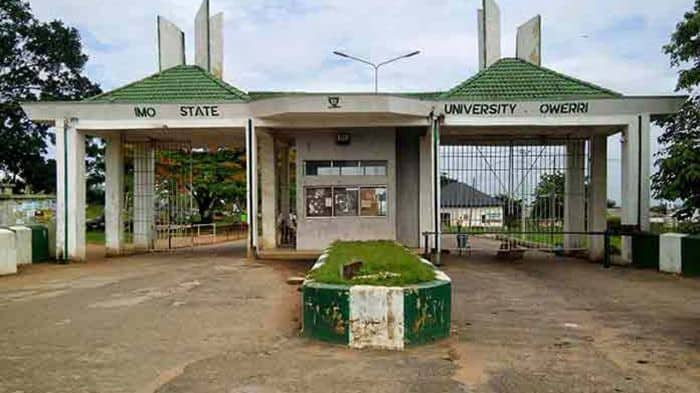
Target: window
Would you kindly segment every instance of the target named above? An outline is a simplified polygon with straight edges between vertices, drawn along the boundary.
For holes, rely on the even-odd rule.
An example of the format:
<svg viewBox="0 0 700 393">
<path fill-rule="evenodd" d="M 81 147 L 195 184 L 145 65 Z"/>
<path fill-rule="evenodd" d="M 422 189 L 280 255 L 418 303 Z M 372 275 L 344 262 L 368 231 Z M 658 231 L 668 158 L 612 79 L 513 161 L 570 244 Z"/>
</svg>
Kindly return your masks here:
<svg viewBox="0 0 700 393">
<path fill-rule="evenodd" d="M 340 173 L 337 170 L 337 168 L 333 168 L 332 161 L 305 161 L 305 175 L 308 176 L 331 175 L 336 175 Z"/>
<path fill-rule="evenodd" d="M 387 216 L 387 195 L 385 187 L 367 188 L 362 187 L 360 194 L 361 194 L 360 211 L 361 216 Z"/>
<path fill-rule="evenodd" d="M 328 217 L 332 216 L 332 210 L 333 206 L 332 201 L 332 188 L 328 187 L 321 188 L 306 188 L 306 215 L 309 217 Z"/>
<path fill-rule="evenodd" d="M 387 162 L 385 161 L 362 161 L 362 166 L 364 170 L 364 174 L 367 176 L 386 176 Z"/>
<path fill-rule="evenodd" d="M 333 161 L 333 165 L 339 168 L 341 176 L 349 176 L 356 175 L 354 176 L 362 175 L 362 168 L 359 161 Z"/>
<path fill-rule="evenodd" d="M 380 217 L 387 216 L 387 192 L 386 187 L 369 187 L 346 186 L 342 187 L 309 187 L 305 188 L 306 211 L 306 217 L 329 217 L 376 216 Z"/>
<path fill-rule="evenodd" d="M 304 161 L 304 174 L 307 176 L 387 176 L 387 161 L 377 160 L 368 160 L 364 161 L 356 160 L 343 160 L 333 161 L 328 160 L 324 161 Z"/>
<path fill-rule="evenodd" d="M 443 228 L 447 228 L 447 227 L 451 226 L 451 214 L 449 213 L 442 212 L 440 213 L 441 219 L 441 224 Z"/>
<path fill-rule="evenodd" d="M 358 216 L 358 206 L 359 188 L 343 188 L 337 187 L 333 189 L 334 201 L 334 216 Z"/>
</svg>

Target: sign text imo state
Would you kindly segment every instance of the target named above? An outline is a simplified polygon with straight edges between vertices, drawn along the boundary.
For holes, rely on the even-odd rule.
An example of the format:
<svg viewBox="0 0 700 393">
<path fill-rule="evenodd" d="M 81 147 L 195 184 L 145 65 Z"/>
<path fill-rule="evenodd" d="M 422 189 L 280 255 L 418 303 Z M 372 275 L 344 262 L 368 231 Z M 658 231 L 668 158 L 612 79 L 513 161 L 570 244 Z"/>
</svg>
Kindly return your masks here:
<svg viewBox="0 0 700 393">
<path fill-rule="evenodd" d="M 518 103 L 449 103 L 444 105 L 444 112 L 448 115 L 513 115 L 517 113 L 528 113 L 528 110 L 519 110 L 521 105 Z M 544 103 L 537 105 L 539 114 L 547 115 L 570 114 L 584 114 L 589 112 L 589 102 L 559 102 L 557 103 Z"/>
<path fill-rule="evenodd" d="M 217 105 L 180 105 L 178 111 L 179 117 L 194 118 L 219 117 L 222 115 L 221 114 Z M 147 106 L 141 107 L 134 107 L 134 113 L 136 118 L 152 118 L 156 117 L 158 113 L 155 107 Z"/>
</svg>

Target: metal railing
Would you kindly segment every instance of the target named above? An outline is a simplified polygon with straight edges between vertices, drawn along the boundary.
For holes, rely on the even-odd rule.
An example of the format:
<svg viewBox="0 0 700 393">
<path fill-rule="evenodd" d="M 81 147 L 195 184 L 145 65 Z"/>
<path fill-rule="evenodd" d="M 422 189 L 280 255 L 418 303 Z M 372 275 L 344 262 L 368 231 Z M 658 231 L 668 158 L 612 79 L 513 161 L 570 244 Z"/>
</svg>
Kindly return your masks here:
<svg viewBox="0 0 700 393">
<path fill-rule="evenodd" d="M 469 246 L 469 238 L 478 236 L 501 242 L 497 249 L 490 248 L 489 250 L 504 252 L 513 251 L 523 252 L 528 250 L 535 251 L 543 251 L 557 253 L 573 252 L 587 250 L 587 247 L 580 247 L 566 248 L 561 244 L 550 244 L 549 247 L 543 246 L 527 247 L 528 240 L 523 240 L 522 236 L 533 235 L 540 236 L 544 233 L 537 231 L 524 231 L 492 230 L 485 229 L 476 231 L 467 231 L 423 232 L 423 255 L 431 260 L 436 265 L 441 265 L 440 254 L 435 246 L 437 244 L 436 237 L 448 237 L 455 236 L 457 248 L 440 247 L 440 251 L 457 249 L 461 254 L 464 250 L 470 252 L 476 249 Z M 608 269 L 611 265 L 611 258 L 612 254 L 611 237 L 633 236 L 641 232 L 636 226 L 623 226 L 625 227 L 600 231 L 562 231 L 546 233 L 548 235 L 567 236 L 565 235 L 578 236 L 585 240 L 598 236 L 603 236 L 603 266 Z"/>
</svg>

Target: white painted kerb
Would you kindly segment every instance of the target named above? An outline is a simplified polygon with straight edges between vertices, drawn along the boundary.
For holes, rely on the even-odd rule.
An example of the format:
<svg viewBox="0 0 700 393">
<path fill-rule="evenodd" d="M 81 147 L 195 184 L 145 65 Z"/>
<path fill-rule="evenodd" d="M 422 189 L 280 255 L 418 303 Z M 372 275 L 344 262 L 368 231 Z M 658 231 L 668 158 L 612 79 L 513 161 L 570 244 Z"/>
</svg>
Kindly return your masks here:
<svg viewBox="0 0 700 393">
<path fill-rule="evenodd" d="M 16 274 L 17 272 L 16 250 L 15 245 L 15 235 L 12 231 L 5 229 L 0 229 L 0 275 Z"/>
<path fill-rule="evenodd" d="M 684 234 L 669 233 L 660 235 L 659 240 L 659 271 L 679 274 L 682 273 L 682 261 L 681 248 L 682 238 L 688 235 Z"/>
<path fill-rule="evenodd" d="M 32 264 L 32 234 L 31 229 L 23 226 L 11 226 L 10 229 L 14 231 L 15 239 L 16 257 L 16 261 L 17 265 Z"/>
</svg>

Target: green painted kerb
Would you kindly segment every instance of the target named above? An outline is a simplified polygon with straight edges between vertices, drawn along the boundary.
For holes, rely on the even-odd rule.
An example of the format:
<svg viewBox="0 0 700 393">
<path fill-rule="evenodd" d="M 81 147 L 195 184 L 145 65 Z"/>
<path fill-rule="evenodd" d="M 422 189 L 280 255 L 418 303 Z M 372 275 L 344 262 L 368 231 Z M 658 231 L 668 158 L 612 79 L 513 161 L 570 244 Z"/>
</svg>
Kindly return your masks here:
<svg viewBox="0 0 700 393">
<path fill-rule="evenodd" d="M 632 236 L 632 265 L 642 268 L 648 268 L 659 269 L 659 235 L 651 233 L 639 233 Z"/>
<path fill-rule="evenodd" d="M 447 281 L 435 281 L 427 283 L 404 288 L 404 341 L 406 346 L 420 344 L 448 337 L 450 333 L 451 313 L 451 283 Z"/>
<path fill-rule="evenodd" d="M 687 236 L 681 239 L 681 252 L 682 274 L 686 276 L 700 276 L 700 236 Z"/>
<path fill-rule="evenodd" d="M 302 285 L 302 335 L 331 343 L 349 344 L 349 286 L 333 285 L 312 282 Z"/>
</svg>

